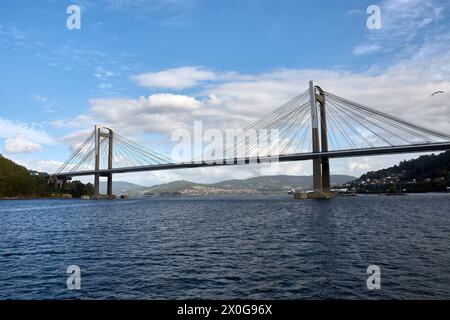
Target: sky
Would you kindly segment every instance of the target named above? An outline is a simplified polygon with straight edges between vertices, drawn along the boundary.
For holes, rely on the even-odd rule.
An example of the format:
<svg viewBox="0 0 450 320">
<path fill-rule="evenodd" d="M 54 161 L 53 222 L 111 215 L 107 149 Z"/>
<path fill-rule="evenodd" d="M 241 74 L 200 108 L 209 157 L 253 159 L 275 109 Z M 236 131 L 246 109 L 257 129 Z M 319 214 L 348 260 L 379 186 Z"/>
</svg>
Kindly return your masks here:
<svg viewBox="0 0 450 320">
<path fill-rule="evenodd" d="M 450 134 L 450 3 L 445 0 L 389 0 L 379 1 L 221 0 L 87 0 L 75 1 L 53 0 L 4 0 L 0 6 L 0 153 L 31 169 L 53 172 L 68 158 L 73 150 L 98 123 L 110 125 L 122 135 L 162 154 L 169 155 L 174 144 L 170 135 L 178 128 L 192 128 L 195 121 L 201 120 L 207 128 L 242 128 L 307 89 L 309 80 L 314 80 L 328 91 L 416 123 Z M 117 175 L 114 180 L 124 180 L 148 186 L 181 179 L 199 182 L 214 182 L 226 179 L 251 177 L 266 174 L 285 174 L 308 175 L 312 173 L 310 162 L 283 163 L 276 167 L 254 166 L 192 169 Z M 357 176 L 368 171 L 382 168 L 419 155 L 410 154 L 378 157 L 363 157 L 331 161 L 331 173 Z M 65 11 L 72 4 L 80 6 L 81 29 L 68 29 L 66 22 L 70 15 Z M 374 30 L 367 27 L 369 5 L 378 5 L 381 15 L 381 28 Z M 431 97 L 431 93 L 438 90 L 445 92 Z"/>
</svg>

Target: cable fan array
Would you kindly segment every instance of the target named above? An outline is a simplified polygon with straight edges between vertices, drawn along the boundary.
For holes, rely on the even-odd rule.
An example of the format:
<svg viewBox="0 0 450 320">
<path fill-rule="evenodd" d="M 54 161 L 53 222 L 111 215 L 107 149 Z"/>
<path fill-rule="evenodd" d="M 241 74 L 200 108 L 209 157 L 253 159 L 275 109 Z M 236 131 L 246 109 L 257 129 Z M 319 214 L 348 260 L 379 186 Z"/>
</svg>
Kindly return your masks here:
<svg viewBox="0 0 450 320">
<path fill-rule="evenodd" d="M 112 168 L 123 168 L 173 163 L 171 159 L 154 151 L 145 148 L 122 136 L 114 131 L 113 135 L 112 154 L 113 157 Z M 95 170 L 95 131 L 93 131 L 79 146 L 72 154 L 69 158 L 56 172 L 61 173 L 87 171 Z M 100 137 L 99 152 L 99 161 L 100 169 L 108 169 L 109 139 L 104 137 Z"/>
<path fill-rule="evenodd" d="M 226 159 L 235 158 L 269 157 L 278 155 L 294 153 L 294 150 L 300 150 L 306 153 L 311 147 L 311 142 L 308 137 L 311 126 L 310 115 L 311 110 L 310 105 L 310 97 L 309 90 L 306 90 L 289 101 L 245 128 L 244 128 L 242 136 L 238 136 L 233 143 L 227 145 L 225 149 L 224 154 Z"/>
<path fill-rule="evenodd" d="M 324 92 L 326 114 L 328 145 L 328 151 L 335 151 L 387 147 L 446 142 L 450 141 L 450 136 L 433 130 L 427 129 L 401 119 L 337 96 L 328 92 Z M 263 157 L 313 152 L 312 151 L 311 109 L 309 89 L 244 129 L 244 138 L 238 138 L 232 145 L 225 148 L 225 159 L 232 158 Z M 270 141 L 271 135 L 275 131 L 278 135 L 278 139 Z M 323 123 L 318 111 L 319 121 Z M 251 131 L 256 131 L 256 136 L 251 137 L 255 133 Z"/>
<path fill-rule="evenodd" d="M 387 147 L 446 142 L 450 141 L 450 136 L 434 130 L 427 129 L 393 116 L 348 100 L 325 91 L 326 106 L 328 125 L 328 137 L 335 150 L 364 148 Z"/>
</svg>

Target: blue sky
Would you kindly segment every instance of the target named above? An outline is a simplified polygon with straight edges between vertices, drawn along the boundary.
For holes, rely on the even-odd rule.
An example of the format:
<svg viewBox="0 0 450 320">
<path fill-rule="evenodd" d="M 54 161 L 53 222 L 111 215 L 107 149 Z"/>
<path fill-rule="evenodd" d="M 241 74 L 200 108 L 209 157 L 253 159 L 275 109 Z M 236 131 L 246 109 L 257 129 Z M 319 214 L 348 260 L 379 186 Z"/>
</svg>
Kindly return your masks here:
<svg viewBox="0 0 450 320">
<path fill-rule="evenodd" d="M 70 154 L 70 149 L 96 122 L 107 123 L 124 130 L 124 134 L 166 154 L 170 151 L 169 137 L 173 124 L 189 127 L 199 116 L 198 108 L 202 110 L 204 119 L 217 126 L 218 120 L 232 124 L 243 124 L 265 113 L 307 87 L 307 79 L 313 78 L 339 94 L 394 113 L 403 114 L 406 109 L 417 108 L 408 115 L 413 120 L 446 131 L 449 123 L 448 99 L 427 101 L 431 89 L 449 89 L 449 5 L 447 1 L 433 0 L 338 1 L 200 0 L 98 0 L 68 1 L 54 0 L 28 1 L 2 1 L 0 9 L 0 95 L 2 104 L 0 114 L 0 153 L 35 169 L 51 171 Z M 396 162 L 405 156 L 383 158 L 361 159 L 336 163 L 336 173 L 356 174 Z M 188 170 L 180 173 L 149 174 L 146 178 L 128 176 L 128 180 L 146 184 L 196 176 Z M 381 7 L 382 30 L 369 30 L 366 26 L 366 9 L 371 3 Z M 77 3 L 81 8 L 81 30 L 69 30 L 66 26 L 66 7 Z M 205 173 L 204 181 L 235 177 L 227 168 Z M 292 174 L 309 174 L 309 164 L 301 164 Z M 155 102 L 169 107 L 167 112 L 156 115 Z M 144 109 L 147 121 L 140 123 L 135 111 Z M 185 108 L 183 112 L 170 110 L 178 103 Z M 402 92 L 407 99 L 398 102 L 397 93 Z M 248 170 L 248 175 L 259 174 L 254 170 Z M 438 105 L 440 109 L 437 113 L 430 111 Z"/>
</svg>

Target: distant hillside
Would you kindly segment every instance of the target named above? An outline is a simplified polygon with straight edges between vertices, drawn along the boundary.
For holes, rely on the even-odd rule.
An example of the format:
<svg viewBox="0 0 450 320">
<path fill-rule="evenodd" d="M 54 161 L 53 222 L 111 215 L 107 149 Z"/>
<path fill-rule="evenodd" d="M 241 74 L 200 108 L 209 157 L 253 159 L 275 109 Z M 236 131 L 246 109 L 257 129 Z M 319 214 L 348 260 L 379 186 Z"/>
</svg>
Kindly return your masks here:
<svg viewBox="0 0 450 320">
<path fill-rule="evenodd" d="M 425 155 L 415 159 L 400 162 L 399 164 L 385 169 L 369 172 L 363 175 L 358 179 L 351 183 L 351 187 L 361 192 L 392 192 L 400 187 L 402 192 L 445 192 L 450 185 L 450 150 L 439 154 Z"/>
<path fill-rule="evenodd" d="M 404 180 L 410 180 L 414 179 L 419 180 L 432 179 L 445 177 L 448 178 L 450 169 L 450 150 L 437 155 L 436 154 L 420 156 L 419 158 L 400 162 L 399 164 L 382 170 L 368 172 L 360 177 L 360 179 L 381 179 L 381 178 L 394 175 L 399 177 Z"/>
<path fill-rule="evenodd" d="M 117 195 L 128 194 L 134 194 L 138 193 L 147 189 L 147 187 L 145 187 L 135 184 L 123 181 L 114 181 L 113 179 L 113 194 Z M 107 190 L 107 184 L 105 181 L 101 181 L 100 184 L 100 193 L 105 194 L 106 194 Z"/>
<path fill-rule="evenodd" d="M 278 176 L 268 176 L 258 177 L 240 180 L 236 179 L 212 184 L 202 184 L 186 181 L 177 181 L 148 188 L 143 192 L 146 195 L 199 195 L 222 194 L 267 194 L 286 193 L 291 190 L 307 190 L 312 188 L 312 176 L 296 176 L 280 175 Z M 341 184 L 355 180 L 355 177 L 343 175 L 331 175 L 332 184 Z"/>
<path fill-rule="evenodd" d="M 35 191 L 35 181 L 26 168 L 17 164 L 10 160 L 0 155 L 0 197 L 6 197 L 31 196 Z"/>
<path fill-rule="evenodd" d="M 288 189 L 308 189 L 312 188 L 313 182 L 313 176 L 301 176 L 279 175 L 276 176 L 264 176 L 251 178 L 243 180 L 238 179 L 225 181 L 214 184 L 211 186 L 225 188 L 241 188 L 266 189 L 270 191 L 282 191 Z M 331 183 L 335 185 L 338 184 L 342 184 L 354 180 L 354 177 L 345 175 L 331 175 Z"/>
<path fill-rule="evenodd" d="M 68 194 L 75 198 L 80 197 L 83 195 L 92 195 L 94 190 L 93 185 L 89 184 L 86 185 L 78 181 L 73 181 L 64 189 L 60 189 L 48 183 L 48 174 L 41 172 L 32 171 L 0 155 L 0 199 L 33 198 L 41 198 L 66 196 Z"/>
</svg>

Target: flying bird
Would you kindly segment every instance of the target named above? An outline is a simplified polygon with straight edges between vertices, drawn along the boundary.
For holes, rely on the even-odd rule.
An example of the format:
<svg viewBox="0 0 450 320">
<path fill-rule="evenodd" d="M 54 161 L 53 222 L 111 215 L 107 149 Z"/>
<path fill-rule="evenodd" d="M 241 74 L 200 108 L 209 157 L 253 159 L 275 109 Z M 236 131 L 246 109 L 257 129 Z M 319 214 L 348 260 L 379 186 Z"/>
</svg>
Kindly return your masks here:
<svg viewBox="0 0 450 320">
<path fill-rule="evenodd" d="M 430 95 L 433 96 L 437 94 L 442 94 L 445 92 L 443 91 L 437 91 L 432 94 Z"/>
</svg>

